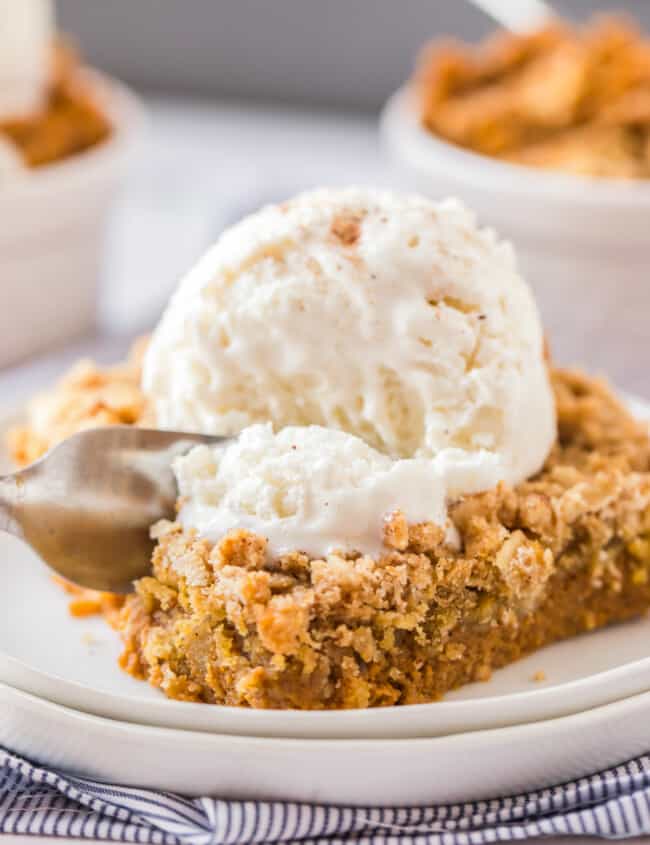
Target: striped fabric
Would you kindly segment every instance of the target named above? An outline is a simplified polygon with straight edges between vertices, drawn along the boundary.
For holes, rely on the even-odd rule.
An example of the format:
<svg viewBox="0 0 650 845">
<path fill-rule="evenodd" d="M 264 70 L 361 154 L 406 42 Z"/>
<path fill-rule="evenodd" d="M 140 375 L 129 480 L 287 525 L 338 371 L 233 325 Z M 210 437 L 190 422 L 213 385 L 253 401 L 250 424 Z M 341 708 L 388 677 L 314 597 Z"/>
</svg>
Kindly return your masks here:
<svg viewBox="0 0 650 845">
<path fill-rule="evenodd" d="M 594 836 L 624 838 L 650 833 L 650 755 L 638 758 L 616 768 L 571 783 L 518 796 L 462 804 L 416 808 L 354 808 L 275 802 L 225 801 L 208 798 L 189 799 L 166 793 L 108 785 L 43 769 L 0 748 L 0 833 L 28 834 L 168 845 L 223 845 L 239 843 L 303 843 L 309 845 L 332 843 L 398 843 L 402 845 L 472 845 L 480 843 L 507 842 L 545 835 Z"/>
</svg>

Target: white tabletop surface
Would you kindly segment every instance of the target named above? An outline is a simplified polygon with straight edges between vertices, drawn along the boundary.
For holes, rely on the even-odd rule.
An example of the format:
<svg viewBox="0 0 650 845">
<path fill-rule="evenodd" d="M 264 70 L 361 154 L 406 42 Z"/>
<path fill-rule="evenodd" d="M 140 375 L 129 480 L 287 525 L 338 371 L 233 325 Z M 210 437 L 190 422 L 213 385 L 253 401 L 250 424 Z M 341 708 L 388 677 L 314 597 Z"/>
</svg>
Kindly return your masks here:
<svg viewBox="0 0 650 845">
<path fill-rule="evenodd" d="M 265 202 L 280 199 L 317 184 L 371 183 L 392 184 L 393 178 L 378 145 L 375 119 L 236 104 L 154 100 L 149 102 L 150 124 L 133 161 L 131 176 L 115 219 L 106 265 L 101 332 L 19 366 L 0 372 L 0 406 L 19 405 L 80 356 L 93 355 L 104 361 L 116 360 L 125 353 L 132 337 L 152 325 L 179 276 L 228 223 Z M 0 836 L 3 845 L 35 842 L 35 837 Z M 571 843 L 572 839 L 553 839 L 546 842 Z"/>
</svg>

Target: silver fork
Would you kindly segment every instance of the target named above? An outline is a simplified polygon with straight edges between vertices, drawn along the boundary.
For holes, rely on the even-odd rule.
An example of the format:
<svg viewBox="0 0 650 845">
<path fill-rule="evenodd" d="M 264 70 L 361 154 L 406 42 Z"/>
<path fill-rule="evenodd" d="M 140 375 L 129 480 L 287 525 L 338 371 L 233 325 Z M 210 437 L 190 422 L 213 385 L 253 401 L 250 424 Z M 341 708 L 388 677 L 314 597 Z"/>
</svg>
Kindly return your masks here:
<svg viewBox="0 0 650 845">
<path fill-rule="evenodd" d="M 0 528 L 23 539 L 55 572 L 79 586 L 117 593 L 131 592 L 133 581 L 149 572 L 153 544 L 149 536 L 150 526 L 161 518 L 173 518 L 177 490 L 171 466 L 174 459 L 197 444 L 224 444 L 229 438 L 128 427 L 116 426 L 85 431 L 72 436 L 56 446 L 41 459 L 21 471 L 0 478 Z"/>
</svg>

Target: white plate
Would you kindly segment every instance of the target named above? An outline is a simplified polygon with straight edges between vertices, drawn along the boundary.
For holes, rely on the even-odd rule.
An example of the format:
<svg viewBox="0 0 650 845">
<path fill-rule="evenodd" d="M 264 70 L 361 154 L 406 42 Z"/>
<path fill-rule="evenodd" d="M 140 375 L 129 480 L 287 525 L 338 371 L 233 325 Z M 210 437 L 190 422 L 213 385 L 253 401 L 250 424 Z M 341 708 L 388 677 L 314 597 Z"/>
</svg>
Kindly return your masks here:
<svg viewBox="0 0 650 845">
<path fill-rule="evenodd" d="M 643 619 L 556 644 L 495 673 L 491 682 L 469 685 L 448 695 L 442 703 L 339 712 L 263 711 L 169 701 L 158 691 L 126 675 L 118 667 L 119 639 L 101 619 L 74 620 L 67 613 L 67 597 L 53 584 L 45 567 L 18 539 L 0 535 L 0 566 L 4 568 L 4 587 L 0 594 L 0 681 L 53 702 L 96 715 L 146 725 L 245 736 L 322 738 L 364 738 L 433 737 L 543 720 L 576 713 L 650 690 L 650 618 Z M 532 682 L 531 677 L 540 669 L 546 674 L 546 682 Z"/>
<path fill-rule="evenodd" d="M 650 692 L 580 714 L 545 722 L 440 738 L 387 740 L 311 740 L 240 737 L 140 726 L 89 716 L 0 685 L 0 744 L 47 765 L 110 782 L 220 798 L 293 800 L 369 806 L 443 803 L 465 800 L 469 794 L 475 800 L 549 786 L 626 761 L 650 747 Z"/>
</svg>

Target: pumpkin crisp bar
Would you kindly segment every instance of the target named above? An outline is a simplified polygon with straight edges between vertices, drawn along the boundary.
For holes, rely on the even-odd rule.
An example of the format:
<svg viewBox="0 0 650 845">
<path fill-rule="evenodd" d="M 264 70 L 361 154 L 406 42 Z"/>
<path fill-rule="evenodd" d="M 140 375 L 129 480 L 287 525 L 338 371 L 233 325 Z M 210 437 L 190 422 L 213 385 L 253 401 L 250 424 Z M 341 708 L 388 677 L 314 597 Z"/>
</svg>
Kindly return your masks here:
<svg viewBox="0 0 650 845">
<path fill-rule="evenodd" d="M 122 668 L 160 688 L 169 698 L 267 708 L 351 708 L 432 701 L 466 682 L 489 679 L 492 671 L 549 643 L 643 614 L 650 606 L 650 443 L 646 427 L 634 420 L 603 383 L 575 371 L 551 370 L 558 417 L 558 438 L 541 473 L 521 484 L 463 498 L 449 509 L 461 543 L 449 548 L 439 526 L 408 523 L 398 511 L 386 519 L 383 554 L 377 558 L 352 554 L 331 554 L 323 561 L 297 552 L 269 560 L 264 538 L 239 530 L 213 544 L 169 521 L 154 526 L 155 547 L 152 575 L 137 582 L 135 594 L 104 609 L 123 638 Z M 27 425 L 11 435 L 17 460 L 31 460 L 70 431 L 98 424 L 142 422 L 148 412 L 139 388 L 139 355 L 128 364 L 108 371 L 83 364 L 48 396 L 34 404 Z"/>
</svg>

